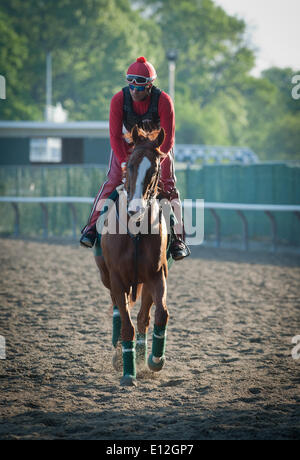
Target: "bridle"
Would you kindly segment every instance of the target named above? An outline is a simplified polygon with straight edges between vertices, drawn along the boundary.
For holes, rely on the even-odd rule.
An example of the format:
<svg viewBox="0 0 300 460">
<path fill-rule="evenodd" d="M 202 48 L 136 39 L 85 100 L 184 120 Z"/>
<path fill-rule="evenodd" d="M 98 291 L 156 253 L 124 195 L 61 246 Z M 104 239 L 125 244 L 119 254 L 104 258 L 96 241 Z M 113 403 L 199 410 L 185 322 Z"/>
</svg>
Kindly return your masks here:
<svg viewBox="0 0 300 460">
<path fill-rule="evenodd" d="M 158 186 L 160 179 L 161 173 L 161 169 L 160 160 L 158 160 L 158 164 L 156 169 L 155 174 L 153 174 L 149 183 L 147 187 L 147 192 L 144 198 L 146 202 L 146 206 L 144 210 L 140 215 L 138 220 L 142 220 L 145 214 L 147 209 L 152 206 L 152 204 L 156 197 L 157 196 Z M 127 182 L 125 185 L 127 192 L 127 210 L 128 212 L 130 190 L 130 184 Z M 134 152 L 138 151 L 139 150 L 134 150 Z"/>
</svg>

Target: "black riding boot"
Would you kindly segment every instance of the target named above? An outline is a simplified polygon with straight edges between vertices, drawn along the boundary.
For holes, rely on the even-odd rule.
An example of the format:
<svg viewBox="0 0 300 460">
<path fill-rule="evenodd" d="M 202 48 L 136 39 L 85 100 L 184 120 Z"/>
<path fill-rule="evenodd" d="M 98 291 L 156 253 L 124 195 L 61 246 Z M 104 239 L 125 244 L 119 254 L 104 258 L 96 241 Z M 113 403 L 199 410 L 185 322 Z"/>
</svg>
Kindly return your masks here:
<svg viewBox="0 0 300 460">
<path fill-rule="evenodd" d="M 174 229 L 172 229 L 172 239 L 171 243 L 170 250 L 172 257 L 175 261 L 177 261 L 189 256 L 191 252 L 189 248 L 186 244 L 184 240 L 184 236 L 182 235 L 176 235 L 174 231 Z"/>
<path fill-rule="evenodd" d="M 96 225 L 95 223 L 94 225 L 90 226 L 87 225 L 82 231 L 82 235 L 80 239 L 80 245 L 86 248 L 91 248 L 93 247 L 97 236 Z"/>
</svg>

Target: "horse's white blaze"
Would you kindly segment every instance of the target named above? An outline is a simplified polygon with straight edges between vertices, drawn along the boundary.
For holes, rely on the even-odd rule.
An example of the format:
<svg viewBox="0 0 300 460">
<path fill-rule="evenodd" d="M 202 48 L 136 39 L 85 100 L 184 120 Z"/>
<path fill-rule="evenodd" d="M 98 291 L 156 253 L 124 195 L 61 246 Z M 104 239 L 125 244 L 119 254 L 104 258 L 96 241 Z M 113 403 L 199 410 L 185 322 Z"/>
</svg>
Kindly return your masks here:
<svg viewBox="0 0 300 460">
<path fill-rule="evenodd" d="M 145 157 L 144 157 L 139 166 L 138 171 L 136 182 L 136 185 L 134 195 L 128 206 L 128 210 L 131 211 L 136 212 L 137 200 L 140 200 L 140 205 L 141 207 L 145 207 L 145 201 L 142 196 L 143 192 L 143 187 L 146 174 L 151 165 L 151 163 L 149 159 Z"/>
</svg>

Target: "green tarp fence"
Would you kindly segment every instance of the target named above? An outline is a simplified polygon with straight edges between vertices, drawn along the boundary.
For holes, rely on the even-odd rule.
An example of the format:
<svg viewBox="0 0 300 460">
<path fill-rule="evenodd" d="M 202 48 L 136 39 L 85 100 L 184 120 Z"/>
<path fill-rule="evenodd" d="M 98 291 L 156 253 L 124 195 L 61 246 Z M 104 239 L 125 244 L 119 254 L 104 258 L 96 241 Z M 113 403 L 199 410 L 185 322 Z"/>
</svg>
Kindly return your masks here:
<svg viewBox="0 0 300 460">
<path fill-rule="evenodd" d="M 300 167 L 281 163 L 246 165 L 213 165 L 176 170 L 177 184 L 182 198 L 203 199 L 208 202 L 260 204 L 300 204 Z M 99 166 L 79 166 L 29 166 L 17 167 L 9 166 L 0 168 L 0 196 L 77 196 L 94 197 L 105 178 L 107 168 Z M 49 235 L 58 236 L 67 236 L 72 234 L 72 227 L 70 210 L 66 204 L 49 204 Z M 300 246 L 300 220 L 291 213 L 276 212 L 275 215 L 278 226 L 278 238 L 281 243 Z M 30 236 L 42 236 L 42 219 L 40 206 L 36 204 L 20 204 L 21 233 Z M 248 219 L 250 240 L 269 241 L 271 232 L 270 221 L 263 212 L 248 211 L 244 213 Z M 241 220 L 234 211 L 217 211 L 221 218 L 221 230 L 222 238 L 235 240 L 241 238 L 242 232 Z M 0 203 L 0 234 L 12 234 L 14 230 L 14 211 L 10 204 Z M 76 204 L 76 208 L 79 227 L 84 225 L 91 209 L 89 204 Z M 209 211 L 205 211 L 205 239 L 214 239 L 215 223 Z"/>
</svg>

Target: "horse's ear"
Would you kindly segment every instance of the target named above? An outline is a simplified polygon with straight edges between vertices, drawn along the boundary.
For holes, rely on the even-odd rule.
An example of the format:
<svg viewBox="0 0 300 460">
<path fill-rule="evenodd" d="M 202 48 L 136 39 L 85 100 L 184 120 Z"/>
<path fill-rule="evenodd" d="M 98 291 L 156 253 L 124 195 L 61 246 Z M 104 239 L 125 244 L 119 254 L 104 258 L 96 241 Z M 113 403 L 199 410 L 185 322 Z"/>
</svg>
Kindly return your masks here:
<svg viewBox="0 0 300 460">
<path fill-rule="evenodd" d="M 160 147 L 164 141 L 165 137 L 165 130 L 162 128 L 161 128 L 156 139 L 155 138 L 155 143 L 157 147 Z"/>
<path fill-rule="evenodd" d="M 135 145 L 137 143 L 139 139 L 139 134 L 138 127 L 136 124 L 132 129 L 131 134 L 132 140 Z"/>
</svg>

